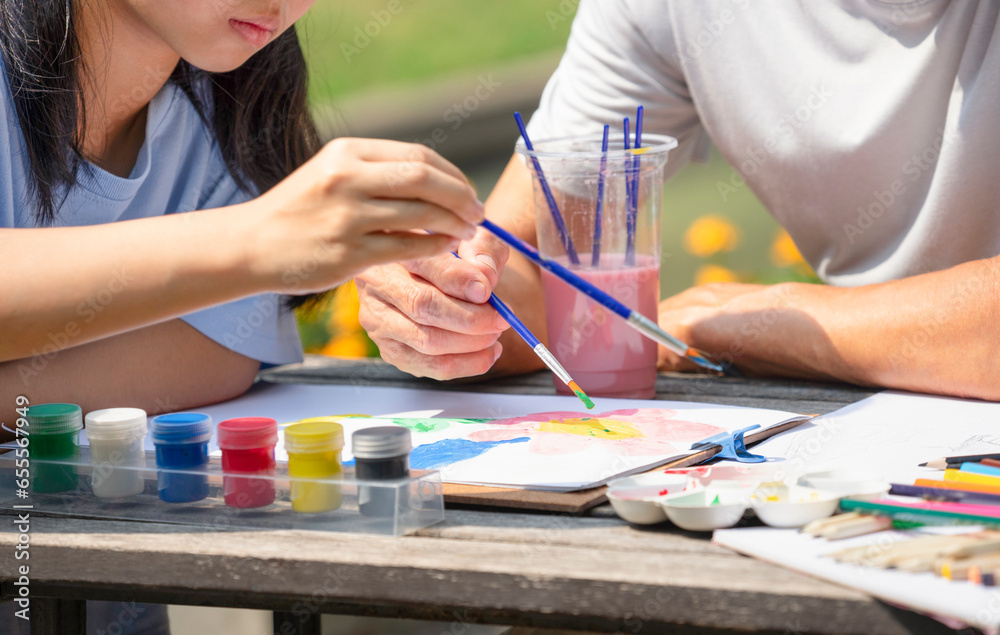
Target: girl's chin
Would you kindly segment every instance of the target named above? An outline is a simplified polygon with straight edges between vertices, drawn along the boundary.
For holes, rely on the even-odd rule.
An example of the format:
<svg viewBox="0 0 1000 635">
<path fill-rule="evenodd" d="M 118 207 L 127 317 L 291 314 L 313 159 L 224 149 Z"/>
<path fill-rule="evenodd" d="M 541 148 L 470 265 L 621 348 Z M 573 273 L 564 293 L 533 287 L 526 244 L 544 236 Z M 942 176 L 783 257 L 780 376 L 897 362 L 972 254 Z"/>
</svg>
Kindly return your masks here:
<svg viewBox="0 0 1000 635">
<path fill-rule="evenodd" d="M 202 52 L 198 54 L 187 56 L 181 55 L 183 59 L 193 66 L 201 70 L 213 73 L 222 73 L 234 70 L 241 66 L 257 51 L 248 46 L 245 42 L 238 41 L 231 46 L 227 46 L 225 50 L 218 50 L 211 52 Z"/>
</svg>

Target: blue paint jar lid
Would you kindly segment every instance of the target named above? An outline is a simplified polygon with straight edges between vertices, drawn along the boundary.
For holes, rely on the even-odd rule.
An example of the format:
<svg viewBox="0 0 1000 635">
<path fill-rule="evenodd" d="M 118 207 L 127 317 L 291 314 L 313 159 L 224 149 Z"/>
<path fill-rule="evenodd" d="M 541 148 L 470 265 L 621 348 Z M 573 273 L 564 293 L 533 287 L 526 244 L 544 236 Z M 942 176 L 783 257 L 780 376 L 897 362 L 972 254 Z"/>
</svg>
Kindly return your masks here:
<svg viewBox="0 0 1000 635">
<path fill-rule="evenodd" d="M 70 432 L 75 432 L 83 428 L 83 418 L 81 406 L 75 404 L 61 403 L 52 403 L 29 406 L 26 416 L 29 425 L 29 434 L 41 435 L 52 434 L 62 434 Z"/>
<path fill-rule="evenodd" d="M 212 420 L 210 416 L 202 413 L 186 412 L 155 416 L 150 423 L 153 444 L 164 445 L 205 443 L 212 437 Z"/>
</svg>

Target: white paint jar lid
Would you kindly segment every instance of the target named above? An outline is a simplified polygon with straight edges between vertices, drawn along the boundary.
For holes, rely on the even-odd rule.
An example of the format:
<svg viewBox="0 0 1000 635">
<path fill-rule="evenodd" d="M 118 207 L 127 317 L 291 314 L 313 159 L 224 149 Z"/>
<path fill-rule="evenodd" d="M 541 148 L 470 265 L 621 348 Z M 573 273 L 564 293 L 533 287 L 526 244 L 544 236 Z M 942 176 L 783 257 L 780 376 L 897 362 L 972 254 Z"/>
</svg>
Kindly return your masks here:
<svg viewBox="0 0 1000 635">
<path fill-rule="evenodd" d="M 147 430 L 147 416 L 144 410 L 136 408 L 111 408 L 89 412 L 85 418 L 85 428 L 88 440 L 132 440 L 144 437 Z"/>
</svg>

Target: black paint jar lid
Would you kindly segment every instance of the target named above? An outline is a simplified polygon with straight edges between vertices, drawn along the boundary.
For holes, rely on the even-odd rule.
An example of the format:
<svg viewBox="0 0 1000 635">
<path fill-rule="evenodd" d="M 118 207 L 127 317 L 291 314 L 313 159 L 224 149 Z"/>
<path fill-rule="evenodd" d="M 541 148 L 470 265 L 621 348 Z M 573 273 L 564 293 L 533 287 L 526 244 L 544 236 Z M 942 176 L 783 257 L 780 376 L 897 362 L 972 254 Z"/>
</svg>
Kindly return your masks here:
<svg viewBox="0 0 1000 635">
<path fill-rule="evenodd" d="M 410 429 L 399 426 L 381 426 L 355 431 L 352 436 L 352 454 L 357 459 L 384 459 L 408 455 L 412 449 Z"/>
</svg>

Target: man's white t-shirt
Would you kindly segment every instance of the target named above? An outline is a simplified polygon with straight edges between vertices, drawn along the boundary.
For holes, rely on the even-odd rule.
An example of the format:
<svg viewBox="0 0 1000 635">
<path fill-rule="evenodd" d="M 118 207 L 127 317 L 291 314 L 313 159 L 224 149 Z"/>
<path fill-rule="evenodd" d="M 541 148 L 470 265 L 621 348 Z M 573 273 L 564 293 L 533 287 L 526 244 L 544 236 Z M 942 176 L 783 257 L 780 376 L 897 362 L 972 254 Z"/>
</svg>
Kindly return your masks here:
<svg viewBox="0 0 1000 635">
<path fill-rule="evenodd" d="M 831 284 L 858 285 L 900 278 L 1000 254 L 1000 2 L 925 0 L 902 2 L 867 0 L 752 1 L 748 0 L 583 0 L 579 6 L 565 54 L 528 126 L 532 139 L 598 133 L 605 122 L 615 127 L 641 103 L 644 107 L 644 132 L 675 135 L 681 143 L 668 160 L 668 176 L 715 144 L 735 169 L 729 178 L 717 183 L 721 209 L 735 188 L 750 187 L 791 236 L 820 276 Z"/>
</svg>

